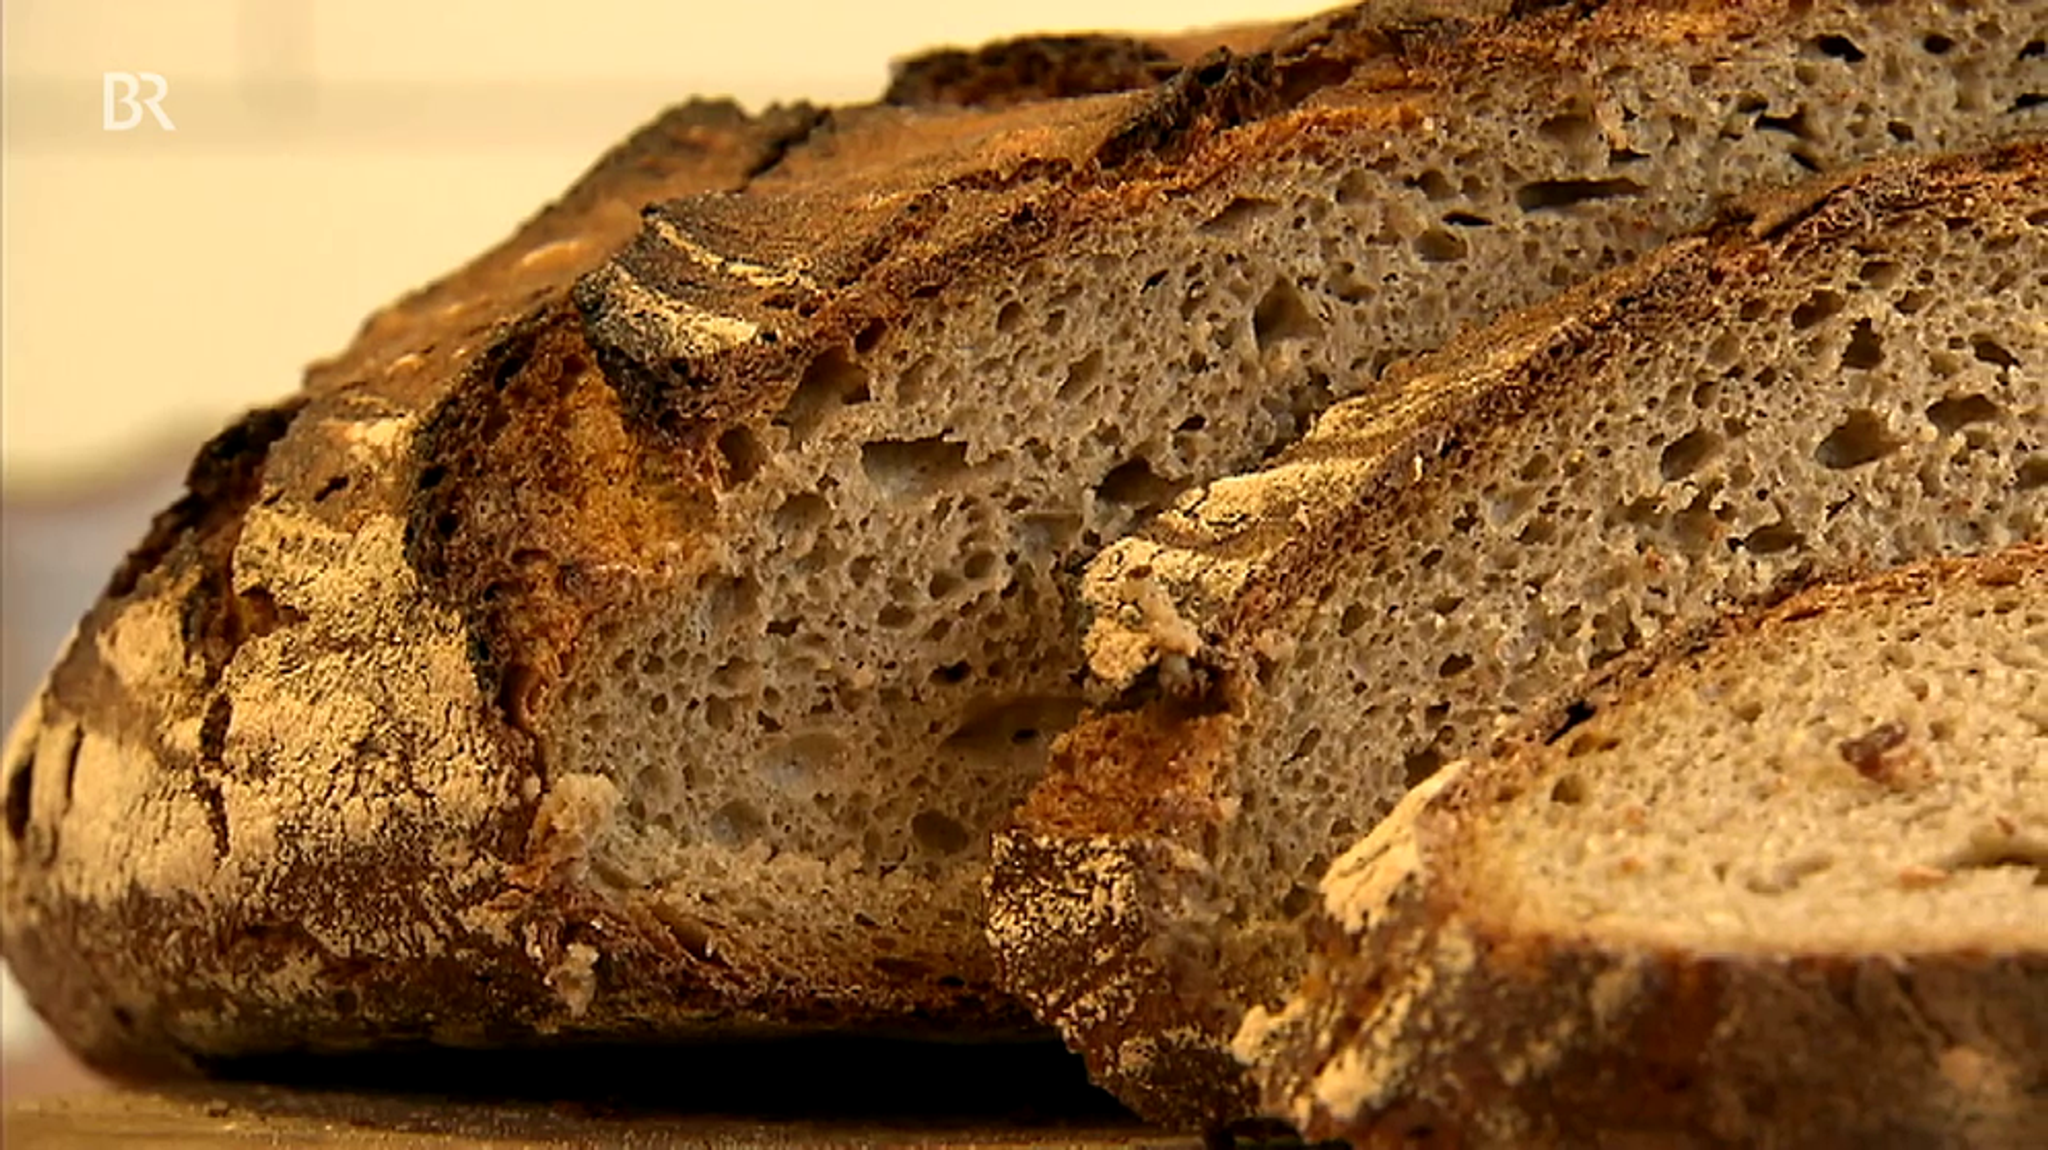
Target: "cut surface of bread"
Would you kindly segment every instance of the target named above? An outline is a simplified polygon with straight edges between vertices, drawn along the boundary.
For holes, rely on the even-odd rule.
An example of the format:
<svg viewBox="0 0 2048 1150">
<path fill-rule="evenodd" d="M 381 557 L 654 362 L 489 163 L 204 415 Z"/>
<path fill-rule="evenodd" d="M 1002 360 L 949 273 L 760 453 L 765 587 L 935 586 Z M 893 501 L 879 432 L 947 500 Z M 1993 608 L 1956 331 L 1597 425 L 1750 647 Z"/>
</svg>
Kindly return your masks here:
<svg viewBox="0 0 2048 1150">
<path fill-rule="evenodd" d="M 1578 701 L 1591 717 L 1550 740 L 1520 739 L 1495 760 L 1455 764 L 1421 786 L 1324 877 L 1309 981 L 1281 1012 L 1251 1011 L 1234 1046 L 1260 1083 L 1263 1103 L 1311 1136 L 1368 1145 L 1588 1145 L 1646 1136 L 1683 1137 L 1698 1145 L 2037 1145 L 2048 1138 L 2048 548 L 2035 543 L 1984 558 L 1928 564 L 1861 583 L 1817 588 L 1767 612 L 1727 623 L 1646 671 L 1610 672 Z"/>
<path fill-rule="evenodd" d="M 1820 576 L 2001 547 L 2048 534 L 2048 176 L 2039 142 L 1933 162 L 1900 162 L 1784 196 L 1399 371 L 1375 396 L 1338 406 L 1268 468 L 1193 492 L 1153 526 L 1105 551 L 1090 569 L 1091 654 L 1105 679 L 1135 683 L 1127 700 L 1067 733 L 1013 829 L 998 835 L 990 891 L 990 933 L 1007 983 L 1065 1031 L 1125 1100 L 1159 1119 L 1220 1122 L 1249 1102 L 1222 1045 L 1244 1010 L 1285 992 L 1301 974 L 1301 918 L 1328 860 L 1446 760 L 1480 753 L 1507 723 L 1568 723 L 1560 695 L 1589 671 L 1658 639 Z"/>
<path fill-rule="evenodd" d="M 59 1027 L 103 1060 L 145 1048 L 174 1060 L 404 1040 L 471 1043 L 811 1026 L 977 1035 L 1025 1026 L 1022 1007 L 998 992 L 979 924 L 988 834 L 1038 776 L 1048 743 L 1081 706 L 1078 573 L 1086 557 L 1195 483 L 1254 464 L 1339 394 L 1368 389 L 1385 364 L 1695 226 L 1734 195 L 1886 151 L 1977 144 L 2039 125 L 2037 5 L 1481 4 L 1464 20 L 1428 4 L 1369 5 L 1275 33 L 1269 53 L 1210 56 L 1143 90 L 1021 103 L 950 78 L 921 106 L 866 106 L 808 118 L 694 188 L 582 188 L 641 220 L 630 241 L 611 229 L 508 248 L 489 267 L 520 285 L 503 308 L 437 298 L 404 333 L 382 318 L 299 399 L 251 421 L 207 453 L 186 509 L 165 522 L 87 621 L 6 760 L 8 952 Z"/>
</svg>

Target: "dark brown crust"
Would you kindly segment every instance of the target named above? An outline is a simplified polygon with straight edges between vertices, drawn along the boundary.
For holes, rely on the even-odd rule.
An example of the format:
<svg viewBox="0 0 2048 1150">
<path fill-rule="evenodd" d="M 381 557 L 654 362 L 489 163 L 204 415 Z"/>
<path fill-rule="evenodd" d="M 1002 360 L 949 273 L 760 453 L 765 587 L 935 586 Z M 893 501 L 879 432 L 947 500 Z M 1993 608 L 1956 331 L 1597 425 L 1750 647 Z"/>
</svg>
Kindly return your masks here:
<svg viewBox="0 0 2048 1150">
<path fill-rule="evenodd" d="M 1317 967 L 1255 1069 L 1268 1109 L 1307 1119 L 1303 1133 L 1365 1146 L 1454 1145 L 1575 1146 L 1631 1137 L 1685 1139 L 1687 1145 L 2029 1145 L 2048 1132 L 2048 954 L 1956 952 L 1873 955 L 1703 953 L 1648 949 L 1586 937 L 1537 935 L 1507 923 L 1497 895 L 1464 866 L 1473 836 L 1504 795 L 1524 791 L 1541 730 L 1526 732 L 1504 756 L 1470 769 L 1418 807 L 1390 819 L 1387 843 L 1414 843 L 1413 862 L 1400 862 L 1400 844 L 1383 850 L 1387 895 L 1354 934 L 1326 916 L 1314 920 Z M 1684 675 L 1698 653 L 1741 646 L 1774 651 L 1783 632 L 1825 618 L 1912 602 L 1934 606 L 1972 586 L 2024 587 L 2031 599 L 2048 589 L 2048 544 L 2028 543 L 1985 557 L 1936 561 L 1866 579 L 1818 586 L 1768 610 L 1725 618 L 1684 639 L 1681 655 L 1604 672 L 1585 692 L 1602 707 L 1654 699 L 1662 681 Z M 1314 1081 L 1343 1050 L 1368 1050 L 1386 1094 L 1358 1112 L 1311 1100 Z M 1374 1017 L 1397 1019 L 1395 1031 L 1367 1029 Z M 1414 996 L 1389 1014 L 1374 1013 L 1405 994 Z"/>
<path fill-rule="evenodd" d="M 1168 50 L 1147 41 L 1124 36 L 1085 35 L 1033 36 L 997 42 L 973 50 L 943 49 L 900 62 L 881 101 L 901 106 L 956 106 L 998 108 L 1034 101 L 1109 93 L 1147 87 L 1171 75 L 1181 64 Z"/>
<path fill-rule="evenodd" d="M 1744 277 L 1765 277 L 1819 249 L 1868 233 L 1875 221 L 1929 210 L 1933 204 L 2036 199 L 2048 174 L 2048 143 L 2028 140 L 1969 156 L 1886 164 L 1744 208 L 1698 238 L 1685 240 L 1396 371 L 1386 390 L 1416 397 L 1419 403 L 1398 427 L 1376 426 L 1353 437 L 1313 435 L 1270 465 L 1329 459 L 1370 460 L 1375 470 L 1319 493 L 1313 506 L 1286 496 L 1269 500 L 1250 520 L 1234 521 L 1228 540 L 1175 528 L 1176 515 L 1159 519 L 1141 534 L 1162 546 L 1216 558 L 1265 557 L 1233 597 L 1189 613 L 1203 632 L 1196 673 L 1183 677 L 1242 716 L 1256 690 L 1262 634 L 1284 633 L 1325 594 L 1344 556 L 1400 546 L 1385 534 L 1430 492 L 1415 481 L 1457 483 L 1466 458 L 1485 441 L 1513 436 L 1522 419 L 1579 383 L 1571 365 L 1616 356 L 1629 344 L 1710 320 L 1719 294 Z M 1209 730 L 1229 730 L 1230 715 L 1178 745 L 1165 717 L 1189 703 L 1147 680 L 1111 711 L 1083 721 L 1056 747 L 1050 770 L 1006 837 L 1035 851 L 1128 856 L 1179 849 L 1204 859 L 1221 822 L 1194 817 L 1184 794 L 1200 793 L 1208 809 L 1223 809 L 1238 786 L 1229 776 L 1233 749 Z M 1186 1036 L 1196 1019 L 1230 1012 L 1162 979 L 1132 978 L 1125 969 L 1145 960 L 1142 941 L 1128 957 L 1114 945 L 1066 944 L 1037 956 L 1038 934 L 991 935 L 1005 970 L 1039 967 L 1034 978 L 1083 1000 L 1091 984 L 1154 986 L 1158 999 L 1119 1003 L 1136 1025 L 1090 1020 L 1083 1046 L 1094 1062 L 1113 1065 L 1118 1049 L 1169 1030 Z M 1145 1080 L 1117 1088 L 1155 1122 L 1216 1124 L 1236 1118 L 1226 1094 L 1203 1098 L 1199 1081 L 1179 1093 Z M 998 872 L 991 885 L 998 911 L 1023 917 L 1030 900 L 1056 901 L 1056 887 L 1031 888 Z M 1200 934 L 1202 917 L 1184 912 L 1152 922 L 1150 939 Z M 1800 570 L 1766 598 L 1774 601 L 1814 581 L 1861 572 Z M 1574 696 L 1557 700 L 1534 720 L 1553 732 L 1570 721 Z M 1202 603 L 1201 589 L 1188 587 L 1176 600 Z M 1200 522 L 1198 502 L 1177 518 Z M 1082 1026 L 1072 1018 L 1059 1019 L 1071 1037 Z M 1226 1027 L 1213 1033 L 1219 1047 L 1231 1037 Z"/>
</svg>

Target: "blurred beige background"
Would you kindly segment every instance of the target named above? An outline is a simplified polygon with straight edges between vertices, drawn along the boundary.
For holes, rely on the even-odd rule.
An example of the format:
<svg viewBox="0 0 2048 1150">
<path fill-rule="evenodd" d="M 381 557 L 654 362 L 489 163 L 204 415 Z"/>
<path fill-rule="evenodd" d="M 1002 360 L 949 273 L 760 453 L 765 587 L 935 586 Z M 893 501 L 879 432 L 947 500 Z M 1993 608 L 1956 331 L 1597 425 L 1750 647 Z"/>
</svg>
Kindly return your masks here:
<svg viewBox="0 0 2048 1150">
<path fill-rule="evenodd" d="M 243 407 L 288 392 L 306 361 L 339 350 L 371 308 L 478 252 L 563 188 L 606 146 L 671 102 L 695 93 L 732 95 L 752 107 L 796 99 L 841 102 L 878 95 L 891 57 L 1030 31 L 1165 30 L 1299 15 L 1327 6 L 1314 0 L 1048 0 L 1025 4 L 937 0 L 754 0 L 750 3 L 496 0 L 6 0 L 0 16 L 0 472 L 0 706 L 11 718 L 70 626 L 152 512 L 171 498 L 191 447 Z M 77 1086 L 82 1079 L 53 1057 L 10 980 L 0 979 L 6 1058 L 0 1088 L 9 1097 Z M 102 73 L 158 72 L 170 85 L 161 105 L 177 129 L 102 130 Z"/>
</svg>

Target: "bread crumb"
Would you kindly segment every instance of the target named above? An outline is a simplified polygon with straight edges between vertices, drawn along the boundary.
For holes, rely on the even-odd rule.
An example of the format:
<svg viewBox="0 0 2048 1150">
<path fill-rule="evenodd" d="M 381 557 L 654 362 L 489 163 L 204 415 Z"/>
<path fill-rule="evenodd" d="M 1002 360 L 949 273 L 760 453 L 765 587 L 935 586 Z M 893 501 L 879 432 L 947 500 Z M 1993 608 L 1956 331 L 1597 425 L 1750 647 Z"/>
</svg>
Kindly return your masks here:
<svg viewBox="0 0 2048 1150">
<path fill-rule="evenodd" d="M 1841 741 L 1837 748 L 1839 755 L 1862 777 L 1878 784 L 1896 789 L 1906 789 L 1924 785 L 1932 780 L 1933 770 L 1923 753 L 1909 742 L 1909 732 L 1904 723 L 1892 719 L 1875 727 L 1863 735 Z"/>
<path fill-rule="evenodd" d="M 519 268 L 528 269 L 552 263 L 567 263 L 581 255 L 588 246 L 582 237 L 559 240 L 538 246 L 524 254 L 516 263 Z"/>
<path fill-rule="evenodd" d="M 1945 883 L 1951 876 L 1951 872 L 1943 868 L 1914 864 L 1900 868 L 1897 877 L 1898 885 L 1905 889 L 1911 890 L 1924 889 Z"/>
<path fill-rule="evenodd" d="M 600 952 L 587 943 L 575 942 L 565 947 L 563 957 L 546 975 L 545 982 L 562 1000 L 572 1017 L 580 1017 L 587 1011 L 596 991 L 595 966 Z"/>
</svg>

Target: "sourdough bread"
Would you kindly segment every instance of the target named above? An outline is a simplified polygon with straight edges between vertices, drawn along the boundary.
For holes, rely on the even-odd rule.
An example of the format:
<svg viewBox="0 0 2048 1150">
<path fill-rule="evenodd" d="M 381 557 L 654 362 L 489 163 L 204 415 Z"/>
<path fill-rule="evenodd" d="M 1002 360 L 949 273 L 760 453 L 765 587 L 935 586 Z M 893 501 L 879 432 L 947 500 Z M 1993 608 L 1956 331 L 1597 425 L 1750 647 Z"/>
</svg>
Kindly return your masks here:
<svg viewBox="0 0 2048 1150">
<path fill-rule="evenodd" d="M 1095 669 L 1133 687 L 1122 702 L 1065 735 L 1048 774 L 995 845 L 989 926 L 1006 982 L 1061 1028 L 1124 1099 L 1158 1120 L 1224 1123 L 1250 1103 L 1225 1043 L 1246 1008 L 1274 1002 L 1301 977 L 1303 916 L 1327 862 L 1444 761 L 1481 753 L 1505 724 L 1568 721 L 1565 693 L 1587 672 L 1657 639 L 1820 577 L 2048 537 L 2048 163 L 2037 141 L 1957 158 L 1893 163 L 1777 198 L 1395 373 L 1380 393 L 1336 407 L 1268 469 L 1212 484 L 1098 558 L 1088 573 Z"/>
<path fill-rule="evenodd" d="M 850 1026 L 927 1034 L 1009 1033 L 1026 1016 L 996 989 L 979 913 L 987 834 L 1038 775 L 1048 742 L 1081 705 L 1077 570 L 1088 555 L 1196 482 L 1251 465 L 1338 394 L 1368 389 L 1384 364 L 1696 225 L 1733 194 L 1884 151 L 1982 142 L 2040 123 L 2036 5 L 1709 4 L 1480 5 L 1477 19 L 1439 18 L 1430 4 L 1372 5 L 1278 32 L 1270 52 L 1214 56 L 1139 91 L 1017 103 L 986 95 L 802 115 L 725 169 L 680 187 L 590 181 L 571 201 L 642 226 L 634 237 L 555 219 L 436 296 L 374 321 L 355 350 L 208 450 L 192 488 L 90 615 L 5 760 L 10 832 L 0 846 L 9 958 L 61 1030 L 96 1059 L 171 1061 L 401 1041 L 472 1043 Z"/>
<path fill-rule="evenodd" d="M 1332 866 L 1322 885 L 1310 977 L 1282 1012 L 1251 1011 L 1236 1041 L 1269 1106 L 1314 1138 L 1342 1138 L 1355 1145 L 1580 1146 L 1652 1139 L 1683 1145 L 2020 1147 L 2048 1142 L 2048 584 L 2048 548 L 2036 543 L 1980 560 L 1940 562 L 1862 583 L 1814 590 L 1760 615 L 1731 622 L 1647 672 L 1607 670 L 1574 709 L 1591 717 L 1546 739 L 1520 738 L 1499 758 L 1440 771 Z"/>
</svg>

